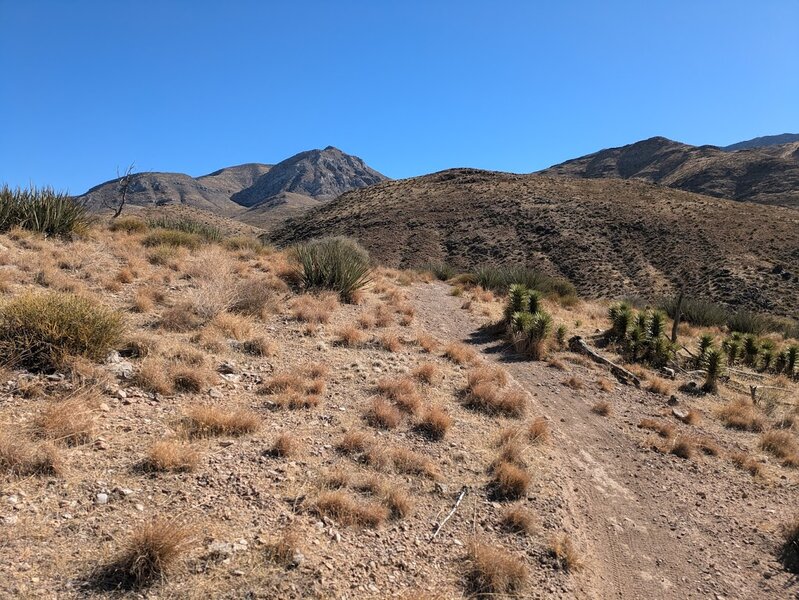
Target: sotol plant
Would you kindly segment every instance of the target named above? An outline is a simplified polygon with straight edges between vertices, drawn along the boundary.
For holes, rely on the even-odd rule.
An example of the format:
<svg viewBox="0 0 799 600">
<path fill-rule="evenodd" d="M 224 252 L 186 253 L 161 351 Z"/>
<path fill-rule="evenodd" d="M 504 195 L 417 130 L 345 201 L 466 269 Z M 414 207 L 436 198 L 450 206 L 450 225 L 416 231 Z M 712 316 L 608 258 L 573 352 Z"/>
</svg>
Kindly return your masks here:
<svg viewBox="0 0 799 600">
<path fill-rule="evenodd" d="M 704 363 L 706 374 L 703 390 L 707 392 L 714 393 L 718 391 L 718 379 L 723 375 L 724 371 L 725 356 L 721 349 L 711 348 L 707 351 Z"/>
<path fill-rule="evenodd" d="M 368 284 L 371 280 L 371 269 L 368 253 L 356 241 L 341 237 L 334 237 L 315 240 L 295 247 L 295 254 L 300 266 L 300 277 L 305 289 L 326 289 L 338 292 L 343 300 L 351 301 L 356 291 Z"/>
</svg>

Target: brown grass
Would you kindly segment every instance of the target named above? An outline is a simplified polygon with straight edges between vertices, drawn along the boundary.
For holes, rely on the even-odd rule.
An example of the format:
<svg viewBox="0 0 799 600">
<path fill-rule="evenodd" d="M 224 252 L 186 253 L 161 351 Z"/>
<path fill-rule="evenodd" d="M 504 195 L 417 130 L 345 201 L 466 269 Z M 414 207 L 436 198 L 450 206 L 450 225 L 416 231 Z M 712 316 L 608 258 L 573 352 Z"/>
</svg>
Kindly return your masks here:
<svg viewBox="0 0 799 600">
<path fill-rule="evenodd" d="M 671 438 L 675 433 L 675 427 L 669 423 L 649 418 L 645 418 L 639 422 L 638 427 L 644 429 L 656 432 L 660 436 L 664 438 Z"/>
<path fill-rule="evenodd" d="M 172 380 L 169 376 L 162 361 L 157 359 L 147 359 L 143 361 L 139 370 L 134 377 L 134 383 L 144 390 L 147 391 L 164 395 L 171 394 L 174 390 L 174 385 Z"/>
<path fill-rule="evenodd" d="M 530 475 L 522 468 L 510 462 L 503 461 L 496 465 L 493 471 L 493 478 L 491 483 L 492 495 L 499 500 L 517 500 L 525 496 L 531 481 Z"/>
<path fill-rule="evenodd" d="M 476 360 L 477 356 L 476 352 L 468 346 L 459 342 L 454 342 L 447 345 L 444 350 L 444 356 L 459 365 L 466 365 Z"/>
<path fill-rule="evenodd" d="M 274 394 L 289 391 L 294 391 L 301 392 L 305 390 L 308 381 L 302 376 L 294 372 L 286 372 L 277 374 L 271 378 L 260 388 L 260 392 L 266 394 Z"/>
<path fill-rule="evenodd" d="M 52 403 L 35 419 L 34 425 L 38 433 L 46 438 L 73 446 L 90 442 L 94 436 L 95 424 L 94 414 L 89 406 L 89 402 L 96 402 L 97 398 L 91 391 L 81 392 L 69 399 Z"/>
<path fill-rule="evenodd" d="M 324 324 L 329 322 L 332 314 L 340 304 L 335 294 L 324 294 L 317 296 L 307 294 L 298 297 L 292 302 L 291 307 L 292 316 L 297 320 L 303 322 L 319 324 Z"/>
<path fill-rule="evenodd" d="M 144 470 L 181 472 L 192 471 L 197 467 L 200 457 L 199 452 L 190 445 L 173 440 L 161 440 L 154 443 L 150 448 L 143 462 Z"/>
<path fill-rule="evenodd" d="M 528 577 L 528 572 L 524 561 L 503 549 L 473 541 L 468 546 L 466 558 L 466 571 L 465 576 L 468 588 L 471 593 L 481 597 L 491 597 L 505 595 L 518 595 L 526 588 Z"/>
<path fill-rule="evenodd" d="M 405 377 L 396 379 L 381 379 L 377 385 L 378 392 L 393 400 L 402 411 L 412 414 L 417 414 L 421 404 L 421 399 L 414 383 L 410 378 Z"/>
<path fill-rule="evenodd" d="M 323 378 L 327 376 L 329 372 L 329 367 L 322 363 L 311 363 L 306 365 L 304 371 L 308 377 L 315 379 Z"/>
<path fill-rule="evenodd" d="M 54 475 L 60 475 L 63 469 L 61 458 L 56 448 L 51 443 L 32 443 L 19 435 L 0 430 L 0 471 L 13 476 Z"/>
<path fill-rule="evenodd" d="M 601 416 L 606 416 L 610 415 L 612 407 L 609 401 L 602 400 L 595 403 L 591 408 L 592 412 Z"/>
<path fill-rule="evenodd" d="M 690 436 L 679 435 L 674 441 L 670 449 L 670 453 L 687 460 L 694 457 L 696 450 L 695 442 Z"/>
<path fill-rule="evenodd" d="M 337 330 L 336 335 L 336 341 L 338 344 L 353 348 L 362 346 L 366 340 L 366 335 L 359 329 L 351 325 L 347 325 Z"/>
<path fill-rule="evenodd" d="M 563 371 L 567 368 L 564 363 L 558 359 L 553 358 L 547 361 L 547 366 L 557 370 Z"/>
<path fill-rule="evenodd" d="M 789 431 L 783 430 L 770 430 L 762 434 L 759 443 L 760 448 L 780 459 L 786 460 L 793 463 L 799 455 L 799 444 L 795 435 Z"/>
<path fill-rule="evenodd" d="M 574 390 L 582 390 L 585 386 L 582 380 L 574 376 L 573 376 L 568 379 L 562 382 L 563 385 L 570 388 Z"/>
<path fill-rule="evenodd" d="M 503 513 L 501 519 L 502 526 L 507 530 L 512 532 L 530 535 L 534 533 L 536 528 L 535 522 L 535 518 L 532 513 L 521 504 L 516 504 L 506 508 Z"/>
<path fill-rule="evenodd" d="M 275 407 L 283 409 L 293 410 L 308 409 L 315 407 L 320 403 L 320 396 L 313 394 L 308 394 L 294 390 L 289 390 L 280 393 L 273 397 L 272 401 Z"/>
<path fill-rule="evenodd" d="M 649 382 L 646 389 L 651 392 L 657 394 L 667 396 L 672 393 L 672 388 L 671 384 L 668 380 L 655 376 L 653 376 Z"/>
<path fill-rule="evenodd" d="M 394 406 L 382 398 L 374 398 L 365 416 L 369 424 L 375 427 L 385 429 L 393 429 L 400 423 L 402 416 L 399 410 Z"/>
<path fill-rule="evenodd" d="M 599 378 L 596 382 L 598 388 L 606 392 L 610 392 L 614 390 L 615 386 L 612 381 L 606 378 Z"/>
<path fill-rule="evenodd" d="M 316 499 L 313 504 L 314 511 L 321 516 L 326 516 L 346 525 L 369 527 L 377 527 L 389 518 L 389 509 L 382 505 L 374 502 L 359 501 L 343 491 L 339 490 L 322 492 Z"/>
<path fill-rule="evenodd" d="M 701 437 L 694 440 L 697 447 L 705 454 L 711 456 L 719 456 L 721 453 L 721 447 L 712 440 L 708 438 Z"/>
<path fill-rule="evenodd" d="M 220 312 L 214 316 L 210 322 L 210 326 L 223 334 L 226 338 L 238 341 L 242 341 L 250 337 L 253 332 L 253 322 L 249 317 L 233 314 L 226 312 Z"/>
<path fill-rule="evenodd" d="M 682 417 L 676 417 L 682 422 L 686 424 L 693 425 L 697 425 L 701 420 L 701 414 L 697 410 L 693 409 L 689 409 Z"/>
<path fill-rule="evenodd" d="M 751 404 L 744 400 L 735 400 L 721 407 L 718 412 L 718 416 L 727 427 L 741 430 L 757 432 L 763 430 L 764 426 L 763 418 L 759 415 L 756 408 Z"/>
<path fill-rule="evenodd" d="M 355 430 L 353 431 L 348 431 L 336 445 L 336 448 L 342 453 L 350 455 L 365 451 L 370 444 L 371 437 L 364 432 Z"/>
<path fill-rule="evenodd" d="M 760 475 L 762 471 L 762 465 L 747 454 L 743 452 L 730 454 L 730 461 L 738 468 L 747 471 L 750 475 L 755 476 Z"/>
<path fill-rule="evenodd" d="M 438 406 L 432 406 L 427 408 L 417 425 L 418 430 L 431 439 L 435 440 L 439 440 L 443 439 L 452 423 L 452 419 L 448 413 L 442 408 Z"/>
<path fill-rule="evenodd" d="M 799 513 L 792 516 L 782 527 L 782 542 L 779 548 L 779 558 L 787 570 L 795 574 L 799 574 Z"/>
<path fill-rule="evenodd" d="M 242 409 L 232 410 L 224 410 L 210 405 L 193 407 L 187 413 L 184 420 L 185 433 L 191 437 L 206 437 L 224 435 L 242 435 L 255 432 L 261 427 L 261 417 L 252 411 Z"/>
<path fill-rule="evenodd" d="M 550 541 L 548 551 L 549 556 L 554 560 L 557 567 L 567 572 L 578 571 L 583 567 L 579 554 L 574 547 L 569 537 L 565 534 L 560 534 L 553 537 Z"/>
<path fill-rule="evenodd" d="M 288 432 L 281 432 L 273 443 L 270 452 L 273 456 L 283 458 L 295 456 L 299 454 L 300 450 L 300 444 L 296 437 Z"/>
<path fill-rule="evenodd" d="M 376 323 L 374 316 L 368 314 L 363 314 L 358 317 L 357 322 L 358 326 L 365 331 L 374 327 Z"/>
<path fill-rule="evenodd" d="M 378 339 L 379 345 L 384 349 L 392 353 L 397 352 L 402 349 L 402 342 L 398 335 L 391 333 L 385 333 L 380 335 Z"/>
<path fill-rule="evenodd" d="M 186 332 L 194 330 L 198 328 L 203 324 L 203 320 L 196 314 L 193 307 L 190 304 L 182 303 L 164 310 L 158 322 L 159 327 L 166 330 L 174 332 Z"/>
<path fill-rule="evenodd" d="M 204 368 L 196 366 L 181 364 L 173 365 L 169 370 L 169 374 L 175 391 L 179 392 L 196 394 L 203 391 L 209 384 L 213 374 Z"/>
<path fill-rule="evenodd" d="M 288 567 L 295 564 L 295 558 L 299 550 L 299 545 L 300 537 L 295 531 L 289 530 L 283 532 L 273 541 L 266 544 L 265 554 L 268 561 L 283 567 Z"/>
<path fill-rule="evenodd" d="M 539 417 L 530 422 L 527 428 L 527 436 L 531 443 L 544 443 L 548 441 L 550 436 L 549 425 L 546 419 L 542 417 Z"/>
<path fill-rule="evenodd" d="M 503 368 L 484 365 L 469 370 L 466 375 L 468 388 L 471 389 L 482 383 L 493 383 L 500 387 L 505 386 L 508 381 L 507 373 Z"/>
<path fill-rule="evenodd" d="M 393 322 L 393 316 L 390 310 L 386 305 L 381 304 L 376 306 L 373 313 L 374 318 L 375 326 L 381 328 L 390 326 Z"/>
<path fill-rule="evenodd" d="M 434 384 L 440 379 L 439 368 L 435 363 L 429 362 L 422 362 L 412 372 L 413 377 L 422 382 L 428 384 Z"/>
<path fill-rule="evenodd" d="M 241 348 L 245 353 L 255 356 L 267 357 L 271 357 L 275 355 L 277 350 L 276 344 L 264 336 L 257 336 L 246 340 L 242 343 Z"/>
<path fill-rule="evenodd" d="M 134 312 L 141 313 L 150 313 L 155 307 L 155 303 L 151 294 L 149 288 L 140 288 L 135 292 L 131 306 L 131 308 Z"/>
<path fill-rule="evenodd" d="M 521 390 L 513 389 L 504 391 L 489 383 L 479 383 L 467 393 L 465 403 L 470 408 L 490 414 L 502 414 L 513 417 L 519 417 L 523 415 L 526 409 L 527 400 L 525 394 Z"/>
<path fill-rule="evenodd" d="M 134 587 L 143 586 L 163 578 L 173 569 L 195 540 L 195 530 L 176 521 L 158 518 L 137 528 L 128 541 L 125 548 L 116 561 L 104 569 L 104 578 L 114 579 L 120 587 Z"/>
<path fill-rule="evenodd" d="M 407 474 L 423 475 L 434 479 L 438 477 L 438 472 L 432 461 L 428 458 L 403 447 L 392 449 L 390 453 L 391 460 L 397 472 Z"/>
<path fill-rule="evenodd" d="M 424 332 L 418 332 L 415 339 L 424 352 L 428 353 L 432 353 L 436 352 L 440 344 L 437 339 L 430 335 Z"/>
</svg>

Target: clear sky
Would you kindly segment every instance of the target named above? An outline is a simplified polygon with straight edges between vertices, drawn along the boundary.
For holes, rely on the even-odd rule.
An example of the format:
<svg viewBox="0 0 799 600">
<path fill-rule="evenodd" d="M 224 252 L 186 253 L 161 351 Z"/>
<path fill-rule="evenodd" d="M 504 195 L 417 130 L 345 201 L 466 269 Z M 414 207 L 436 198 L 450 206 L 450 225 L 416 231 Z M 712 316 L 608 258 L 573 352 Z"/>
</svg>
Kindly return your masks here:
<svg viewBox="0 0 799 600">
<path fill-rule="evenodd" d="M 243 162 L 277 162 L 297 152 L 332 145 L 359 156 L 386 175 L 397 179 L 461 165 L 527 173 L 573 157 L 659 134 L 688 143 L 723 145 L 761 135 L 799 131 L 799 0 L 640 0 L 570 1 L 373 0 L 235 1 L 82 1 L 0 0 L 0 182 L 48 184 L 77 193 L 110 178 L 134 160 L 138 170 L 186 172 L 194 176 Z"/>
</svg>

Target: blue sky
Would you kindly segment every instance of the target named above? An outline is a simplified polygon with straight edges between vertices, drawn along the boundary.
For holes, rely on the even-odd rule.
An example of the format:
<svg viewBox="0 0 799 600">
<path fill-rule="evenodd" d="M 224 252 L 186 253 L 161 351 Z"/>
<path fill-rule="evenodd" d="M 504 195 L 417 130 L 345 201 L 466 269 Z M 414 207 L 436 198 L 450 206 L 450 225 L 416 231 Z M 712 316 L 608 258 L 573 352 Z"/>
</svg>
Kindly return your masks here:
<svg viewBox="0 0 799 600">
<path fill-rule="evenodd" d="M 527 173 L 585 153 L 658 135 L 694 144 L 726 144 L 761 135 L 799 131 L 798 6 L 797 0 L 713 0 L 517 2 L 339 0 L 294 2 L 112 1 L 74 1 L 0 0 L 0 182 L 47 184 L 76 193 L 115 176 L 116 170 L 135 160 L 138 170 L 175 171 L 198 175 L 241 162 L 276 162 L 305 149 L 333 145 L 358 156 L 390 177 L 407 177 L 461 165 Z"/>
</svg>

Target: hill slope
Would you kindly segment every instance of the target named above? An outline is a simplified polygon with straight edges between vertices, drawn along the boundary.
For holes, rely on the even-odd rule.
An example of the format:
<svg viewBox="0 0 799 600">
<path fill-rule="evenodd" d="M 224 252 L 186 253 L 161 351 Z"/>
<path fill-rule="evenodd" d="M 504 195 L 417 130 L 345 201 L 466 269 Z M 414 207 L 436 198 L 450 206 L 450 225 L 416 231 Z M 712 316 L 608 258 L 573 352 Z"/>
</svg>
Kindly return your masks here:
<svg viewBox="0 0 799 600">
<path fill-rule="evenodd" d="M 799 134 L 784 133 L 779 135 L 763 136 L 740 142 L 720 148 L 726 151 L 735 151 L 753 148 L 763 147 L 775 145 L 780 145 L 799 142 Z"/>
<path fill-rule="evenodd" d="M 786 267 L 799 263 L 799 211 L 786 208 L 735 203 L 636 181 L 573 179 L 461 169 L 385 183 L 344 194 L 336 200 L 285 224 L 270 236 L 276 244 L 326 235 L 345 234 L 358 238 L 377 259 L 393 266 L 411 267 L 434 261 L 447 261 L 463 269 L 483 263 L 522 263 L 571 279 L 583 294 L 599 296 L 638 295 L 648 297 L 670 292 L 684 276 L 690 293 L 723 302 L 786 314 L 796 311 L 795 299 L 799 294 L 799 273 L 771 274 L 776 266 Z"/>
<path fill-rule="evenodd" d="M 713 146 L 691 146 L 659 137 L 655 137 L 622 147 L 607 149 L 545 169 L 541 174 L 573 177 L 639 179 L 685 190 L 724 198 L 793 207 L 799 207 L 799 143 L 754 148 L 735 152 L 728 152 Z"/>
</svg>

